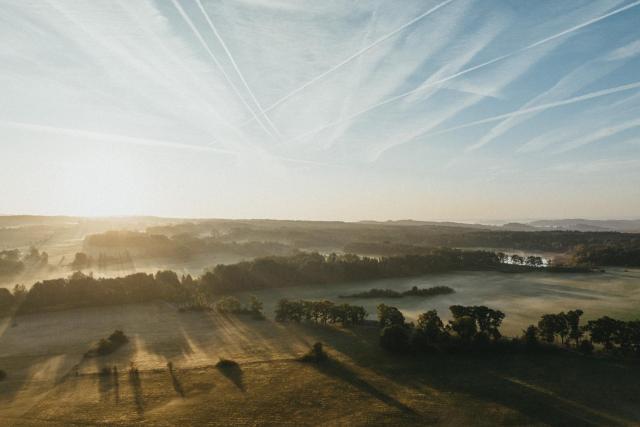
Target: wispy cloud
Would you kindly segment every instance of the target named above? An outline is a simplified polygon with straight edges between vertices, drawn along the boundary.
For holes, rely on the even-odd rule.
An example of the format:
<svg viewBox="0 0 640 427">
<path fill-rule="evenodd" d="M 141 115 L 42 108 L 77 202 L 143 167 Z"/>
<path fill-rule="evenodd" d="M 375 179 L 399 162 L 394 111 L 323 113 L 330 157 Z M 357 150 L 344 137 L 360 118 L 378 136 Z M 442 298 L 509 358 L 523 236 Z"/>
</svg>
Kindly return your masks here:
<svg viewBox="0 0 640 427">
<path fill-rule="evenodd" d="M 200 0 L 195 0 L 200 10 L 204 16 L 210 28 L 213 32 L 216 38 L 221 45 L 246 90 L 257 107 L 261 116 L 264 116 L 264 118 L 272 129 L 279 135 L 280 133 L 277 128 L 265 112 L 260 103 L 249 86 L 230 51 L 211 20 L 208 13 L 203 6 Z M 256 113 L 253 118 L 257 118 Z"/>
<path fill-rule="evenodd" d="M 397 28 L 363 47 L 343 60 L 287 94 L 263 111 L 263 114 L 274 109 L 292 97 L 301 92 L 308 87 L 314 84 L 353 61 L 377 46 L 422 20 L 453 1 L 454 0 L 445 0 L 411 20 L 403 24 Z"/>
<path fill-rule="evenodd" d="M 255 120 L 259 123 L 261 128 L 269 135 L 274 138 L 276 138 L 274 134 L 267 128 L 250 105 L 246 101 L 235 84 L 217 58 L 205 40 L 200 32 L 191 19 L 179 3 L 175 0 L 171 0 L 173 4 L 184 20 L 185 20 L 195 36 L 224 77 L 226 81 L 231 87 L 238 98 L 251 114 Z"/>
<path fill-rule="evenodd" d="M 589 61 L 581 65 L 562 78 L 547 90 L 535 96 L 521 107 L 521 110 L 528 110 L 537 104 L 561 99 L 574 94 L 581 89 L 614 71 L 623 65 L 625 61 L 640 53 L 640 44 L 636 41 L 615 50 L 615 55 L 609 54 Z M 536 115 L 530 114 L 526 116 L 518 115 L 509 117 L 488 131 L 480 140 L 469 147 L 471 151 L 482 147 L 503 135 L 513 128 Z"/>
<path fill-rule="evenodd" d="M 636 6 L 640 5 L 640 0 L 616 9 L 610 12 L 588 20 L 584 22 L 529 44 L 523 47 L 481 63 L 467 68 L 440 79 L 423 84 L 418 87 L 383 100 L 351 114 L 345 118 L 330 122 L 316 128 L 303 133 L 289 140 L 289 142 L 302 139 L 331 127 L 338 125 L 347 120 L 353 120 L 376 109 L 395 102 L 430 88 L 447 82 L 475 71 L 492 65 L 562 37 L 599 22 L 610 17 L 624 12 Z"/>
<path fill-rule="evenodd" d="M 417 133 L 399 143 L 405 143 L 420 137 L 429 137 L 448 133 L 509 118 L 530 114 L 568 105 L 586 101 L 627 91 L 640 89 L 640 81 L 615 87 L 597 91 L 582 95 L 559 101 L 534 106 L 527 108 L 523 108 L 510 112 L 466 123 L 437 131 Z M 472 151 L 478 148 L 473 145 L 467 148 L 467 151 Z"/>
<path fill-rule="evenodd" d="M 481 181 L 486 189 L 504 182 L 531 183 L 537 172 L 563 164 L 592 164 L 579 179 L 583 188 L 597 184 L 587 171 L 599 170 L 598 177 L 615 172 L 615 164 L 625 167 L 640 156 L 638 116 L 640 112 L 640 42 L 636 33 L 640 0 L 577 0 L 570 2 L 479 2 L 475 0 L 409 0 L 401 4 L 387 0 L 358 2 L 259 0 L 218 1 L 202 0 L 82 2 L 58 0 L 0 0 L 0 140 L 0 175 L 25 177 L 34 151 L 39 145 L 55 163 L 70 153 L 91 162 L 91 155 L 118 143 L 118 156 L 143 165 L 136 173 L 148 183 L 164 179 L 159 188 L 181 188 L 198 207 L 206 193 L 221 206 L 233 199 L 248 200 L 246 212 L 268 203 L 278 215 L 286 216 L 285 207 L 306 208 L 292 201 L 308 199 L 311 215 L 361 198 L 368 188 L 405 189 L 407 200 L 398 195 L 398 210 L 409 216 L 429 216 L 423 191 L 445 200 L 460 190 L 459 200 L 475 197 L 474 184 Z M 264 195 L 283 194 L 280 205 Z M 382 197 L 366 206 L 375 207 Z"/>
<path fill-rule="evenodd" d="M 8 121 L 0 121 L 0 127 L 45 133 L 76 137 L 90 140 L 128 144 L 152 147 L 169 148 L 205 152 L 235 155 L 241 154 L 239 152 L 208 146 L 186 144 L 169 141 L 123 135 L 89 131 L 79 129 L 65 128 L 27 123 Z"/>
<path fill-rule="evenodd" d="M 610 137 L 633 128 L 640 127 L 640 119 L 630 120 L 620 124 L 605 127 L 583 137 L 562 144 L 556 151 L 556 153 L 563 153 Z"/>
</svg>

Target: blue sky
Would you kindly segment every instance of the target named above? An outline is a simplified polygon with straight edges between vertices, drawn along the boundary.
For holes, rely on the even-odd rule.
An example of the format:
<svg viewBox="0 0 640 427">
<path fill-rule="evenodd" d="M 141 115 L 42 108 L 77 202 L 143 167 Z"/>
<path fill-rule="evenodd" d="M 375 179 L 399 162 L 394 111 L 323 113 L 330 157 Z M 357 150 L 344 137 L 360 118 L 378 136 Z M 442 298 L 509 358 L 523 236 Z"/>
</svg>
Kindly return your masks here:
<svg viewBox="0 0 640 427">
<path fill-rule="evenodd" d="M 0 179 L 3 184 L 0 213 L 108 215 L 147 214 L 167 216 L 256 218 L 493 220 L 574 217 L 640 218 L 640 1 L 588 1 L 457 0 L 435 1 L 136 0 L 132 1 L 0 0 Z"/>
</svg>

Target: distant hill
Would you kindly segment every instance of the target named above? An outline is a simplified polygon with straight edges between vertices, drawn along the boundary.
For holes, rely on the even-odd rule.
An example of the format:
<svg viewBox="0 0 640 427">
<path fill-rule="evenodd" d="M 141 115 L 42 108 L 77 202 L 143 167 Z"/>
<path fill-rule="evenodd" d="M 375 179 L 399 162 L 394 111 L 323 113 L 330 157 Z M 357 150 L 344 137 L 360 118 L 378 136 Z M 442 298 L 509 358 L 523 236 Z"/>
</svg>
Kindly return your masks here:
<svg viewBox="0 0 640 427">
<path fill-rule="evenodd" d="M 640 220 L 593 220 L 581 218 L 577 219 L 543 220 L 530 222 L 529 225 L 543 229 L 547 229 L 580 231 L 607 231 L 630 232 L 640 232 Z"/>
<path fill-rule="evenodd" d="M 511 222 L 512 223 L 508 223 L 501 226 L 502 229 L 510 231 L 540 231 L 540 229 L 536 227 L 529 224 L 527 224 Z"/>
<path fill-rule="evenodd" d="M 407 219 L 403 220 L 395 220 L 379 221 L 367 220 L 359 221 L 360 224 L 377 225 L 385 225 L 408 226 L 415 226 L 413 227 L 426 226 L 455 227 L 460 228 L 483 229 L 495 229 L 496 227 L 491 225 L 472 223 L 465 223 L 446 221 L 425 221 Z"/>
</svg>

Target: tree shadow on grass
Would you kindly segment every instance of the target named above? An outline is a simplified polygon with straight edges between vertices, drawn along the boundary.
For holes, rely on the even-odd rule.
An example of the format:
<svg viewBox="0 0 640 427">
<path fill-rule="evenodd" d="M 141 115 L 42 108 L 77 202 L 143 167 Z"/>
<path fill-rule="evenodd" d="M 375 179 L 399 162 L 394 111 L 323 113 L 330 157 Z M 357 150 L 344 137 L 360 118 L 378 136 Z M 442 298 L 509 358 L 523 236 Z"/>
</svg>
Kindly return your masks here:
<svg viewBox="0 0 640 427">
<path fill-rule="evenodd" d="M 169 372 L 172 380 L 172 384 L 174 389 L 181 397 L 185 397 L 185 393 L 182 385 L 178 378 L 177 378 L 175 370 L 173 368 L 169 368 Z"/>
<path fill-rule="evenodd" d="M 218 371 L 234 384 L 240 391 L 245 392 L 245 388 L 243 380 L 243 372 L 240 366 L 236 364 L 237 365 L 225 365 L 217 366 Z"/>
<path fill-rule="evenodd" d="M 144 414 L 144 403 L 142 386 L 139 374 L 137 373 L 129 373 L 128 378 L 129 376 L 129 384 L 132 390 L 136 410 L 140 416 Z"/>
<path fill-rule="evenodd" d="M 452 354 L 442 353 L 407 355 L 392 355 L 381 350 L 378 344 L 378 331 L 369 327 L 337 328 L 318 328 L 311 325 L 304 328 L 323 342 L 327 343 L 357 366 L 366 368 L 398 385 L 411 388 L 422 393 L 429 393 L 429 389 L 453 393 L 461 397 L 468 396 L 472 399 L 509 408 L 531 421 L 554 426 L 577 425 L 632 425 L 638 423 L 638 413 L 629 408 L 637 407 L 640 400 L 640 384 L 635 379 L 640 372 L 640 367 L 636 365 L 627 365 L 615 367 L 612 363 L 563 351 L 537 354 L 510 352 Z M 338 376 L 342 374 L 360 384 L 348 370 L 333 371 Z M 607 400 L 601 398 L 608 394 Z"/>
<path fill-rule="evenodd" d="M 98 389 L 101 401 L 108 401 L 113 393 L 113 398 L 116 404 L 118 404 L 120 399 L 120 388 L 118 371 L 116 367 L 112 368 L 108 366 L 103 366 L 97 374 L 98 380 Z"/>
<path fill-rule="evenodd" d="M 551 426 L 586 425 L 604 425 L 611 426 L 628 424 L 616 414 L 584 403 L 573 397 L 563 395 L 549 388 L 535 384 L 542 378 L 530 378 L 526 375 L 521 375 L 513 370 L 504 356 L 498 356 L 491 360 L 491 356 L 461 355 L 452 356 L 439 354 L 428 358 L 420 364 L 410 361 L 404 364 L 404 373 L 399 372 L 401 368 L 395 368 L 398 374 L 395 378 L 408 386 L 418 389 L 432 388 L 458 394 L 491 404 L 498 404 L 509 408 L 529 419 Z M 433 363 L 433 367 L 423 368 L 426 363 Z"/>
<path fill-rule="evenodd" d="M 98 378 L 98 389 L 101 400 L 105 401 L 109 399 L 112 390 L 114 386 L 113 377 L 110 370 L 107 373 L 106 371 L 102 372 L 102 371 L 97 374 Z"/>
<path fill-rule="evenodd" d="M 341 362 L 334 359 L 329 359 L 322 362 L 316 363 L 311 363 L 316 369 L 327 376 L 341 380 L 356 388 L 362 392 L 366 393 L 388 405 L 397 409 L 406 415 L 415 416 L 419 416 L 413 409 L 361 378 L 357 373 Z"/>
</svg>

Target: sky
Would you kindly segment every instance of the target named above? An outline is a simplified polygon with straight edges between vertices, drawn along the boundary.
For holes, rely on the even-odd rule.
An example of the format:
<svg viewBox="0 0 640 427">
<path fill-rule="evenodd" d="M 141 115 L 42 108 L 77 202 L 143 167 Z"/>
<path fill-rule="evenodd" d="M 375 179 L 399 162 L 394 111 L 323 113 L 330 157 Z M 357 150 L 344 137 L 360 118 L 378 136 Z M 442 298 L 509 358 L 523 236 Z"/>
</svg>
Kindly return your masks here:
<svg viewBox="0 0 640 427">
<path fill-rule="evenodd" d="M 402 0 L 306 0 L 0 0 L 0 214 L 151 215 L 174 217 L 275 218 L 332 220 L 403 219 L 476 221 L 579 217 L 596 218 L 640 218 L 640 1 L 602 0 Z"/>
</svg>

